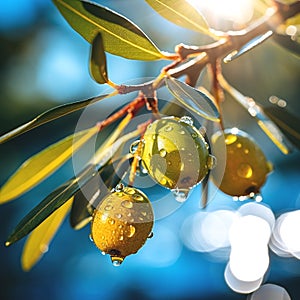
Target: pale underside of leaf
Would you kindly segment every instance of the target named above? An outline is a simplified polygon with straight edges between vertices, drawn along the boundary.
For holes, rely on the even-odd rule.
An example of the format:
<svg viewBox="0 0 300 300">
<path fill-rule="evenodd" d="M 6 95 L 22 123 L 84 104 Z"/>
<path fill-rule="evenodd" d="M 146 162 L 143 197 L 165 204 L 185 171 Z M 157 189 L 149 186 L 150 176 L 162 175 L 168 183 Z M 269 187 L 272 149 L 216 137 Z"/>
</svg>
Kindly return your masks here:
<svg viewBox="0 0 300 300">
<path fill-rule="evenodd" d="M 209 30 L 209 27 L 204 17 L 200 13 L 200 12 L 193 7 L 188 1 L 180 0 L 146 0 L 147 3 L 163 17 L 168 20 L 179 26 L 196 31 L 209 35 L 215 38 L 214 34 Z"/>
<path fill-rule="evenodd" d="M 105 51 L 130 59 L 145 60 L 154 60 L 166 58 L 148 37 L 133 23 L 126 18 L 115 12 L 107 8 L 101 6 L 97 4 L 85 1 L 73 0 L 52 0 L 72 27 L 90 43 L 91 43 L 99 31 L 103 37 Z"/>
<path fill-rule="evenodd" d="M 26 192 L 35 186 L 51 174 L 71 157 L 73 153 L 86 143 L 88 140 L 98 132 L 98 126 L 93 127 L 93 128 L 79 132 L 74 135 L 73 134 L 54 144 L 53 144 L 25 161 L 19 168 L 8 180 L 0 190 L 0 204 L 12 200 Z"/>
<path fill-rule="evenodd" d="M 85 100 L 70 103 L 58 106 L 51 109 L 43 113 L 36 117 L 32 120 L 5 134 L 0 137 L 0 144 L 5 142 L 19 135 L 37 127 L 46 123 L 54 120 L 71 113 L 81 109 L 89 105 L 111 96 L 116 92 L 112 92 L 114 93 L 102 95 Z"/>
<path fill-rule="evenodd" d="M 188 108 L 188 110 L 192 111 L 202 117 L 212 121 L 219 122 L 220 120 L 220 113 L 213 100 L 209 98 L 209 96 L 202 92 L 172 77 L 166 77 L 165 79 L 166 85 L 169 90 L 174 97 L 183 105 Z"/>
<path fill-rule="evenodd" d="M 72 198 L 68 201 L 58 209 L 38 226 L 35 228 L 27 239 L 23 249 L 21 260 L 21 264 L 24 271 L 29 271 L 41 258 L 48 249 L 50 243 L 59 228 L 69 211 L 72 203 Z"/>
</svg>

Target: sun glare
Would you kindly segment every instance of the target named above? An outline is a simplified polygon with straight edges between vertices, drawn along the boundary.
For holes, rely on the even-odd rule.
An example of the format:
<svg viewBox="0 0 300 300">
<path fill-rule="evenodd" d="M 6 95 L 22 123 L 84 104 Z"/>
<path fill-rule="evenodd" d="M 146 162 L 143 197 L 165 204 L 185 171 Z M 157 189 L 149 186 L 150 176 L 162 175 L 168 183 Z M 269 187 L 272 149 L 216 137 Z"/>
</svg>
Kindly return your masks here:
<svg viewBox="0 0 300 300">
<path fill-rule="evenodd" d="M 252 18 L 253 14 L 254 7 L 253 0 L 212 0 L 208 1 L 188 0 L 191 4 L 201 12 L 208 18 L 218 18 L 231 21 L 235 23 L 242 24 L 246 23 Z"/>
</svg>

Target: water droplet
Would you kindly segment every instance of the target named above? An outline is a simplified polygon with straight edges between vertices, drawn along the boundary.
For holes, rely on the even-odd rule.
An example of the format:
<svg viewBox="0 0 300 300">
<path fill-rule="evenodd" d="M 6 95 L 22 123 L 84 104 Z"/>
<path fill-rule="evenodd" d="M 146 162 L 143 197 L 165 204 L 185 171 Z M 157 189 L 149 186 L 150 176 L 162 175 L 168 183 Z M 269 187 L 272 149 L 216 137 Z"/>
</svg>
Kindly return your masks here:
<svg viewBox="0 0 300 300">
<path fill-rule="evenodd" d="M 164 177 L 162 178 L 160 183 L 163 185 L 166 185 L 167 183 L 167 179 Z"/>
<path fill-rule="evenodd" d="M 107 254 L 106 253 L 105 251 L 101 251 L 101 253 L 103 256 Z"/>
<path fill-rule="evenodd" d="M 147 214 L 147 212 L 143 211 L 142 210 L 141 215 L 146 216 Z"/>
<path fill-rule="evenodd" d="M 228 145 L 232 144 L 237 140 L 237 136 L 232 134 L 231 134 L 227 135 L 227 136 L 225 140 L 225 143 Z"/>
<path fill-rule="evenodd" d="M 180 132 L 181 135 L 184 135 L 185 133 L 184 129 L 183 131 L 182 129 Z"/>
<path fill-rule="evenodd" d="M 125 192 L 130 195 L 131 195 L 135 194 L 135 189 L 131 188 L 127 188 Z"/>
<path fill-rule="evenodd" d="M 128 200 L 123 200 L 125 201 L 122 201 L 121 205 L 124 207 L 129 209 L 133 207 L 133 203 L 132 202 Z"/>
<path fill-rule="evenodd" d="M 136 174 L 136 175 L 141 177 L 146 176 L 148 175 L 148 171 L 147 170 L 144 166 L 141 160 L 140 160 L 137 167 Z M 133 189 L 134 192 L 133 195 L 135 192 Z"/>
<path fill-rule="evenodd" d="M 152 233 L 151 231 L 150 234 L 149 233 L 148 237 L 150 240 L 154 235 L 153 231 Z"/>
<path fill-rule="evenodd" d="M 176 201 L 181 202 L 185 202 L 187 200 L 190 190 L 188 189 L 180 189 L 176 188 L 176 189 L 171 190 Z"/>
<path fill-rule="evenodd" d="M 89 238 L 91 242 L 94 242 L 93 238 L 91 234 L 89 234 Z"/>
<path fill-rule="evenodd" d="M 185 165 L 183 162 L 182 162 L 181 161 L 180 168 L 181 173 L 184 169 Z"/>
<path fill-rule="evenodd" d="M 102 240 L 105 240 L 105 236 L 103 234 L 101 237 Z"/>
<path fill-rule="evenodd" d="M 263 199 L 263 198 L 260 193 L 256 193 L 252 192 L 249 194 L 249 198 L 251 198 L 253 200 L 257 202 L 261 202 Z"/>
<path fill-rule="evenodd" d="M 167 151 L 165 149 L 161 149 L 159 152 L 159 154 L 161 157 L 165 157 L 167 155 Z"/>
<path fill-rule="evenodd" d="M 139 143 L 140 143 L 140 140 L 137 140 L 135 141 L 130 145 L 129 150 L 130 153 L 133 154 L 137 151 Z"/>
<path fill-rule="evenodd" d="M 104 210 L 109 211 L 113 209 L 113 205 L 111 204 L 107 204 L 104 208 Z"/>
<path fill-rule="evenodd" d="M 115 220 L 113 219 L 111 219 L 108 221 L 110 225 L 113 225 L 115 222 Z"/>
<path fill-rule="evenodd" d="M 193 119 L 191 117 L 187 116 L 184 116 L 180 118 L 179 122 L 182 122 L 187 124 L 191 126 L 193 125 Z"/>
<path fill-rule="evenodd" d="M 216 166 L 217 162 L 217 161 L 216 157 L 212 155 L 208 155 L 207 163 L 207 167 L 211 170 Z"/>
<path fill-rule="evenodd" d="M 239 143 L 235 146 L 238 148 L 242 148 L 242 145 L 243 144 Z"/>
<path fill-rule="evenodd" d="M 133 236 L 134 235 L 136 230 L 135 226 L 131 225 L 130 224 L 129 229 L 128 236 L 129 238 Z"/>
<path fill-rule="evenodd" d="M 143 196 L 142 196 L 138 194 L 134 194 L 133 197 L 133 198 L 138 201 L 142 201 L 144 199 Z"/>
<path fill-rule="evenodd" d="M 173 127 L 169 125 L 167 125 L 164 129 L 165 132 L 169 132 L 173 130 Z"/>
<path fill-rule="evenodd" d="M 245 163 L 241 163 L 238 168 L 237 171 L 238 176 L 242 177 L 243 178 L 250 178 L 252 175 L 253 171 L 250 165 Z"/>
<path fill-rule="evenodd" d="M 115 216 L 117 219 L 121 219 L 122 218 L 122 214 L 118 213 L 116 213 Z"/>
<path fill-rule="evenodd" d="M 121 183 L 120 183 L 115 187 L 115 191 L 118 192 L 122 192 L 124 189 L 124 185 Z"/>
<path fill-rule="evenodd" d="M 244 152 L 246 154 L 250 153 L 249 152 L 249 149 L 245 149 Z"/>
<path fill-rule="evenodd" d="M 122 257 L 115 256 L 111 256 L 111 259 L 113 266 L 118 267 L 121 265 L 124 260 Z"/>
<path fill-rule="evenodd" d="M 139 217 L 139 220 L 142 221 L 145 219 L 143 217 Z"/>
<path fill-rule="evenodd" d="M 119 229 L 123 228 L 123 225 L 119 225 L 118 227 Z"/>
<path fill-rule="evenodd" d="M 123 241 L 124 240 L 124 236 L 122 234 L 119 238 L 120 241 Z"/>
</svg>

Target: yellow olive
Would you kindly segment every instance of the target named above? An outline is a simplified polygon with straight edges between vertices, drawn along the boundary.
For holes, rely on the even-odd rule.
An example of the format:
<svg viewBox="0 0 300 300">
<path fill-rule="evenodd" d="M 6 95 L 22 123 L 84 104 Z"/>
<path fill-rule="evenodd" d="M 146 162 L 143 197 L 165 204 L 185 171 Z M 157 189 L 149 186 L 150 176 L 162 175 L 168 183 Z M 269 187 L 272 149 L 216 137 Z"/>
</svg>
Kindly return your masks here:
<svg viewBox="0 0 300 300">
<path fill-rule="evenodd" d="M 155 121 L 147 127 L 144 136 L 144 143 L 141 155 L 142 164 L 154 180 L 161 185 L 172 190 L 176 189 L 182 190 L 191 188 L 202 180 L 206 176 L 211 165 L 211 157 L 209 154 L 209 148 L 204 138 L 200 133 L 193 125 L 191 118 L 187 117 L 178 118 L 176 117 L 166 117 Z"/>
<path fill-rule="evenodd" d="M 113 192 L 106 196 L 95 210 L 93 216 L 91 227 L 91 238 L 97 247 L 101 250 L 103 254 L 109 254 L 114 265 L 116 266 L 121 264 L 126 256 L 136 253 L 144 244 L 151 232 L 153 225 L 154 216 L 151 204 L 146 195 L 136 188 L 126 187 L 119 185 Z"/>
<path fill-rule="evenodd" d="M 215 152 L 214 153 L 217 157 L 218 163 L 216 167 L 212 172 L 212 180 L 218 185 L 220 190 L 229 195 L 234 196 L 246 196 L 258 194 L 265 181 L 268 174 L 272 169 L 263 152 L 251 137 L 246 133 L 236 128 L 227 129 L 223 132 L 218 132 L 212 136 L 212 146 Z M 226 151 L 226 155 L 223 156 L 225 160 L 223 168 L 220 158 L 220 151 Z M 217 154 L 219 150 L 219 155 Z"/>
</svg>

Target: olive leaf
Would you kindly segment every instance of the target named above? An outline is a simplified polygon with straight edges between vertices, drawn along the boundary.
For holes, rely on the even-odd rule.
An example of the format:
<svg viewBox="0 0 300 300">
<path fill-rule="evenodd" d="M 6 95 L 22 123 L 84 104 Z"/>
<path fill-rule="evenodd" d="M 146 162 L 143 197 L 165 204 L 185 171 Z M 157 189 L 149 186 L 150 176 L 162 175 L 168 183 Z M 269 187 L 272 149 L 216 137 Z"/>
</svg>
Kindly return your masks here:
<svg viewBox="0 0 300 300">
<path fill-rule="evenodd" d="M 263 108 L 264 113 L 280 128 L 291 142 L 299 149 L 300 149 L 300 131 L 299 127 L 300 121 L 299 117 L 296 116 L 292 114 L 285 109 L 277 106 L 269 106 L 271 107 L 267 107 Z"/>
<path fill-rule="evenodd" d="M 68 213 L 71 207 L 72 201 L 68 201 L 58 209 L 38 226 L 34 229 L 25 242 L 22 254 L 21 260 L 21 264 L 24 271 L 28 271 L 40 260 L 44 253 L 48 250 L 48 246 Z"/>
<path fill-rule="evenodd" d="M 85 100 L 70 103 L 58 106 L 51 109 L 39 115 L 32 120 L 5 134 L 0 137 L 0 144 L 5 142 L 11 139 L 32 129 L 51 121 L 81 109 L 89 105 L 111 96 L 113 95 L 113 93 L 109 94 L 102 95 Z"/>
<path fill-rule="evenodd" d="M 166 77 L 165 79 L 166 85 L 169 90 L 174 97 L 183 105 L 200 116 L 212 121 L 219 122 L 220 115 L 219 111 L 214 102 L 210 97 L 203 92 L 190 86 L 183 82 L 172 77 Z"/>
<path fill-rule="evenodd" d="M 71 200 L 74 194 L 83 186 L 94 176 L 96 176 L 98 172 L 96 167 L 93 165 L 89 165 L 76 177 L 74 177 L 66 182 L 51 193 L 35 207 L 23 218 L 15 228 L 8 238 L 5 244 L 7 246 L 11 245 L 25 236 L 38 226 L 53 213 L 66 202 Z"/>
<path fill-rule="evenodd" d="M 211 36 L 215 38 L 215 36 L 209 29 L 209 27 L 205 19 L 196 8 L 193 7 L 188 1 L 182 0 L 146 0 L 147 3 L 158 13 L 163 17 L 168 20 L 175 24 L 185 28 L 200 32 Z"/>
<path fill-rule="evenodd" d="M 73 153 L 86 143 L 88 140 L 98 132 L 98 127 L 97 126 L 90 128 L 71 135 L 48 147 L 25 161 L 3 186 L 0 190 L 0 204 L 10 201 L 21 195 L 29 190 L 46 178 L 71 157 Z"/>
<path fill-rule="evenodd" d="M 251 117 L 255 119 L 257 123 L 264 132 L 268 137 L 278 148 L 282 153 L 287 154 L 291 152 L 293 148 L 290 142 L 286 138 L 285 136 L 277 125 L 264 113 L 264 109 L 257 103 L 252 98 L 245 96 L 229 84 L 221 74 L 220 74 L 218 78 L 219 82 L 224 89 L 242 106 L 247 110 Z"/>
<path fill-rule="evenodd" d="M 99 32 L 94 39 L 92 43 L 90 59 L 90 72 L 95 81 L 101 84 L 106 83 L 107 83 L 108 79 L 107 74 L 106 55 L 105 54 L 102 36 Z"/>
<path fill-rule="evenodd" d="M 123 16 L 107 8 L 91 2 L 76 0 L 52 0 L 64 17 L 72 27 L 77 32 L 90 43 L 92 43 L 97 33 L 101 32 L 103 39 L 104 47 L 107 52 L 130 59 L 145 60 L 156 60 L 166 58 L 166 57 L 138 26 Z"/>
<path fill-rule="evenodd" d="M 114 143 L 104 149 L 102 155 L 95 153 L 96 157 L 91 160 L 93 163 L 88 164 L 79 174 L 63 184 L 51 193 L 34 208 L 20 221 L 9 237 L 5 245 L 8 246 L 24 237 L 40 224 L 55 211 L 66 202 L 67 202 L 95 176 L 99 177 L 98 173 L 101 167 L 105 165 L 122 145 L 131 139 L 136 137 L 140 132 L 139 130 L 135 130 L 121 137 Z"/>
<path fill-rule="evenodd" d="M 129 164 L 128 160 L 133 156 L 130 153 L 123 157 L 116 160 L 115 161 L 111 160 L 99 170 L 99 176 L 93 178 L 82 188 L 74 195 L 74 199 L 70 215 L 70 224 L 75 230 L 79 230 L 85 226 L 90 222 L 92 218 L 92 214 L 93 210 L 97 207 L 105 195 L 115 187 L 121 180 L 128 170 Z"/>
<path fill-rule="evenodd" d="M 254 38 L 247 43 L 241 48 L 238 50 L 236 50 L 226 56 L 223 60 L 226 63 L 230 62 L 244 54 L 251 50 L 257 46 L 261 44 L 273 35 L 273 31 L 270 30 L 265 33 Z"/>
</svg>

